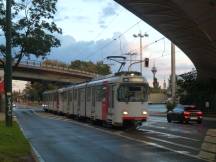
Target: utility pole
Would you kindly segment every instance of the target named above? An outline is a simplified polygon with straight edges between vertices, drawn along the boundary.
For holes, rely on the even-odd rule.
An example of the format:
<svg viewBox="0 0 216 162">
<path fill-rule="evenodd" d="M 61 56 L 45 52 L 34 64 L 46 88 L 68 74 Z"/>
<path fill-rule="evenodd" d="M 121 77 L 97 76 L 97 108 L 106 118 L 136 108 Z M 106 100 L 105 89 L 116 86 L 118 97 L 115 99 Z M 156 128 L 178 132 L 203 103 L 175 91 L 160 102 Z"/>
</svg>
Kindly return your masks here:
<svg viewBox="0 0 216 162">
<path fill-rule="evenodd" d="M 171 79 L 172 87 L 171 91 L 172 97 L 172 101 L 174 102 L 176 98 L 176 94 L 175 96 L 176 92 L 176 72 L 175 57 L 175 46 L 171 41 Z"/>
<path fill-rule="evenodd" d="M 142 49 L 143 51 L 142 44 L 142 38 L 144 37 L 148 37 L 148 35 L 146 32 L 144 35 L 142 34 L 141 33 L 140 31 L 137 35 L 135 34 L 132 35 L 136 38 L 139 37 L 140 39 L 140 71 L 142 75 L 143 60 L 142 62 L 142 57 L 143 59 L 142 55 Z"/>
<path fill-rule="evenodd" d="M 4 79 L 5 85 L 5 118 L 6 122 L 5 122 L 7 127 L 12 127 L 12 64 L 11 47 L 11 0 L 6 0 L 6 62 L 4 66 L 5 75 Z"/>
</svg>

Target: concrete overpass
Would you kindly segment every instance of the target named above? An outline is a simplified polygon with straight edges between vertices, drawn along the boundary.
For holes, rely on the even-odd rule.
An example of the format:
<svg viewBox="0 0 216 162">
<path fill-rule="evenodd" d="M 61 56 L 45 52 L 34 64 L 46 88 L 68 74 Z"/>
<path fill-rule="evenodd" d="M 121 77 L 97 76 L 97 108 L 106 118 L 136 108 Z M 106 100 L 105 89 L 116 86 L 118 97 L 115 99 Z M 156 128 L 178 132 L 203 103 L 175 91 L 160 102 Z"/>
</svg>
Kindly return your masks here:
<svg viewBox="0 0 216 162">
<path fill-rule="evenodd" d="M 75 70 L 70 68 L 66 68 L 58 66 L 54 66 L 46 64 L 42 64 L 41 62 L 31 61 L 22 61 L 19 65 L 19 66 L 14 69 L 13 72 L 12 76 L 14 80 L 34 81 L 39 81 L 54 82 L 68 84 L 83 82 L 87 80 L 89 80 L 95 77 L 97 75 L 96 74 L 83 71 Z M 3 67 L 0 63 L 0 69 L 3 69 Z"/>
<path fill-rule="evenodd" d="M 146 22 L 172 41 L 189 57 L 194 64 L 196 68 L 198 73 L 198 77 L 203 79 L 212 78 L 216 79 L 216 0 L 114 0 Z"/>
</svg>

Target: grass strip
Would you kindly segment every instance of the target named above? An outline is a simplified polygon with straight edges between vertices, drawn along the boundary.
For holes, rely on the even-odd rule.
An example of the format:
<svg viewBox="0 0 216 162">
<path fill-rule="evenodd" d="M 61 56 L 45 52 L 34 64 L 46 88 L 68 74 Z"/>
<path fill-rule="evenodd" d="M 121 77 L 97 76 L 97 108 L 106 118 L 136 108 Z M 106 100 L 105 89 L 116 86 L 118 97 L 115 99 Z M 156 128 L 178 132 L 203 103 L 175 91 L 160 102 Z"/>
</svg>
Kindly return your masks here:
<svg viewBox="0 0 216 162">
<path fill-rule="evenodd" d="M 16 122 L 13 122 L 13 127 L 11 128 L 5 127 L 5 123 L 2 121 L 0 121 L 0 162 L 18 162 L 31 161 L 31 149 L 30 145 L 24 136 Z"/>
</svg>

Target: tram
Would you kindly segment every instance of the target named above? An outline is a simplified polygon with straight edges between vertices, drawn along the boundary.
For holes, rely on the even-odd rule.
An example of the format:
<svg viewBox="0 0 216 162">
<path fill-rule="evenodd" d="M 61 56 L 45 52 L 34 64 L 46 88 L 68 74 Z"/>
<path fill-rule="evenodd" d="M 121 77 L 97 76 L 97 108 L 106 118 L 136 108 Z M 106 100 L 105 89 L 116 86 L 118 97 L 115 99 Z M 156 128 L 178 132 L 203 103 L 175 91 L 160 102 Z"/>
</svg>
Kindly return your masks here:
<svg viewBox="0 0 216 162">
<path fill-rule="evenodd" d="M 70 86 L 56 90 L 51 91 L 47 91 L 43 93 L 44 104 L 44 110 L 47 111 L 59 114 L 61 114 L 80 119 L 87 119 L 94 122 L 101 122 L 110 125 L 115 126 L 126 127 L 137 126 L 141 124 L 142 122 L 147 120 L 148 116 L 147 106 L 148 94 L 149 87 L 146 79 L 138 72 L 119 72 L 114 74 L 95 79 L 88 82 Z"/>
</svg>

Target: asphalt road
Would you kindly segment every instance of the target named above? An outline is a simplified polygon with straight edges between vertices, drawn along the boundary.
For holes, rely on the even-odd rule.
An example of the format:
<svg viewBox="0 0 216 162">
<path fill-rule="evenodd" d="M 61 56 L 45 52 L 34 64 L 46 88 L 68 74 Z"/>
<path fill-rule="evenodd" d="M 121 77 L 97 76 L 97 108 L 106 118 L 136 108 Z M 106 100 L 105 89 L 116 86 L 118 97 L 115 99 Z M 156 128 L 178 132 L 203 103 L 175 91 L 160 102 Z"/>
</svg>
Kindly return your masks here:
<svg viewBox="0 0 216 162">
<path fill-rule="evenodd" d="M 202 142 L 208 128 L 208 123 L 199 125 L 197 124 L 189 124 L 167 123 L 164 117 L 150 117 L 149 121 L 143 124 L 139 129 L 139 131 L 132 131 L 112 130 L 91 125 L 91 124 L 74 121 L 61 116 L 57 116 L 43 112 L 27 109 L 16 109 L 15 111 L 18 120 L 23 129 L 26 136 L 39 153 L 44 161 L 49 162 L 81 162 L 102 162 L 139 161 L 143 161 L 148 162 L 152 161 L 157 162 L 183 162 L 198 162 L 205 161 L 200 159 L 198 155 L 201 147 Z"/>
</svg>

